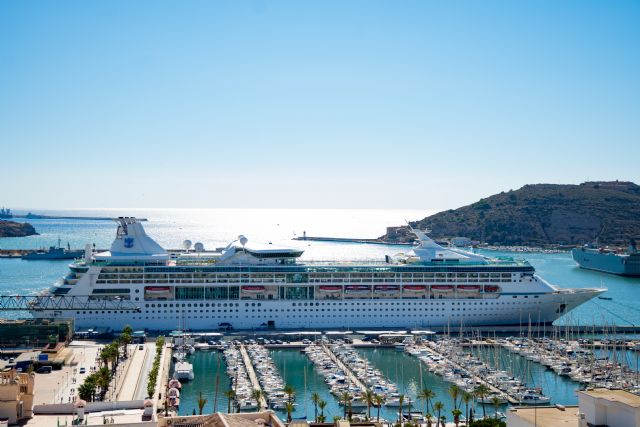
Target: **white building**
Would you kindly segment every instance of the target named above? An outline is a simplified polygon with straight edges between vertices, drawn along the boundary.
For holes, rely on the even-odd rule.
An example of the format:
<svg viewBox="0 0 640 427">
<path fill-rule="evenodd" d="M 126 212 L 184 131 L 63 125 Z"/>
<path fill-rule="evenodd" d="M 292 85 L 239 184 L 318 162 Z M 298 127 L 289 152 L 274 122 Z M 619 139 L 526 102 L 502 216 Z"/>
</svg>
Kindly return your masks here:
<svg viewBox="0 0 640 427">
<path fill-rule="evenodd" d="M 621 390 L 594 389 L 577 392 L 579 401 L 580 411 L 585 415 L 586 425 L 591 426 L 630 427 L 640 426 L 640 396 Z"/>
<path fill-rule="evenodd" d="M 512 408 L 507 413 L 507 427 L 533 427 L 537 426 L 554 427 L 640 427 L 640 396 L 621 390 L 591 389 L 576 392 L 579 400 L 579 406 L 532 407 Z"/>
</svg>

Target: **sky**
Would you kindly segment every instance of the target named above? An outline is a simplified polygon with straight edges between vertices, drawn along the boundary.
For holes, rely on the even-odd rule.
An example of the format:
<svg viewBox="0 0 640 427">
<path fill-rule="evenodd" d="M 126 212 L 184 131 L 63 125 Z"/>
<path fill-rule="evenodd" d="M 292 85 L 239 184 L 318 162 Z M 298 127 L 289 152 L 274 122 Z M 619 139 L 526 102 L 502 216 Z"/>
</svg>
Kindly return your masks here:
<svg viewBox="0 0 640 427">
<path fill-rule="evenodd" d="M 529 183 L 578 183 L 588 180 L 640 180 L 640 1 L 329 1 L 7 1 L 0 1 L 0 205 L 19 208 L 189 207 L 450 209 Z"/>
</svg>

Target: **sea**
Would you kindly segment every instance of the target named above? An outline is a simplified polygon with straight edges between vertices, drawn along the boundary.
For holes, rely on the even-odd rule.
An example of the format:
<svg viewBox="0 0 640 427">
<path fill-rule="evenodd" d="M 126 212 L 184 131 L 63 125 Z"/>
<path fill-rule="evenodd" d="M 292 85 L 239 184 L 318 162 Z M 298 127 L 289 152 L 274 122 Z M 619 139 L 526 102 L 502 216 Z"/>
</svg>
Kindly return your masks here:
<svg viewBox="0 0 640 427">
<path fill-rule="evenodd" d="M 206 249 L 222 248 L 242 234 L 252 241 L 304 248 L 303 260 L 375 260 L 410 250 L 410 246 L 302 241 L 292 239 L 305 233 L 310 236 L 373 238 L 383 235 L 387 226 L 395 226 L 430 215 L 432 211 L 425 210 L 317 209 L 119 209 L 33 210 L 38 214 L 79 217 L 83 216 L 102 217 L 133 216 L 147 219 L 145 226 L 146 232 L 166 248 L 182 248 L 185 240 L 203 243 Z M 559 287 L 603 287 L 609 290 L 603 295 L 611 300 L 596 299 L 586 303 L 557 321 L 557 325 L 608 325 L 613 330 L 617 325 L 640 325 L 640 279 L 626 278 L 579 269 L 567 253 L 486 252 L 488 255 L 521 258 L 528 260 L 542 277 Z M 86 243 L 95 244 L 96 248 L 108 248 L 114 236 L 116 225 L 110 220 L 53 219 L 28 220 L 40 235 L 27 237 L 0 239 L 0 249 L 33 249 L 55 245 L 58 241 L 73 248 L 83 248 Z M 298 396 L 294 417 L 314 418 L 314 409 L 309 396 L 316 391 L 327 404 L 325 412 L 329 420 L 342 411 L 309 360 L 297 350 L 276 350 L 272 355 L 286 382 L 294 387 Z M 400 387 L 401 391 L 414 398 L 421 388 L 431 387 L 450 413 L 453 404 L 447 392 L 449 385 L 420 366 L 417 359 L 391 349 L 369 349 L 360 351 L 364 356 Z M 205 412 L 226 411 L 227 403 L 223 393 L 228 387 L 224 361 L 217 352 L 197 352 L 192 358 L 196 379 L 183 387 L 180 414 L 191 414 L 196 408 L 201 391 L 207 402 Z M 49 287 L 67 272 L 69 261 L 33 261 L 0 258 L 0 295 L 35 294 Z M 575 395 L 576 384 L 518 356 L 505 353 L 500 356 L 502 362 L 522 370 L 530 384 L 541 386 L 554 403 L 574 404 L 578 401 Z M 397 410 L 383 408 L 380 415 L 388 421 L 397 418 Z M 620 357 L 635 367 L 637 354 L 624 353 Z M 217 376 L 219 385 L 217 392 L 214 386 Z M 11 313 L 1 313 L 5 317 L 12 317 Z M 493 409 L 487 406 L 487 412 L 492 413 Z M 415 401 L 418 409 L 422 403 Z M 28 211 L 16 210 L 18 214 Z"/>
</svg>

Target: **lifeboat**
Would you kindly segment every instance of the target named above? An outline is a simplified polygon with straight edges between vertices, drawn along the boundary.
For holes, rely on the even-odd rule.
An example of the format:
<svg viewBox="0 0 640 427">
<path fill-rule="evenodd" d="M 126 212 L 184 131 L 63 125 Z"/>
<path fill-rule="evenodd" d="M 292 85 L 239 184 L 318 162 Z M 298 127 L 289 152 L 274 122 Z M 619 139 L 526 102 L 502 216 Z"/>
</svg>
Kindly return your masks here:
<svg viewBox="0 0 640 427">
<path fill-rule="evenodd" d="M 395 285 L 376 285 L 378 286 L 374 286 L 374 292 L 378 293 L 395 292 L 399 291 L 400 287 Z"/>
<path fill-rule="evenodd" d="M 426 290 L 426 286 L 424 285 L 404 285 L 403 288 L 404 291 L 415 292 L 422 292 Z"/>
<path fill-rule="evenodd" d="M 462 291 L 476 291 L 480 290 L 480 286 L 478 285 L 458 285 L 457 288 L 457 290 Z"/>
<path fill-rule="evenodd" d="M 369 286 L 361 285 L 351 285 L 345 287 L 345 291 L 348 293 L 367 293 L 371 292 L 371 288 Z"/>
<path fill-rule="evenodd" d="M 169 293 L 170 291 L 170 287 L 156 286 L 158 287 L 145 287 L 145 293 L 150 294 L 162 294 Z"/>
<path fill-rule="evenodd" d="M 440 292 L 444 292 L 451 291 L 455 288 L 451 285 L 433 285 L 432 287 L 431 285 L 431 290 L 433 291 Z"/>
<path fill-rule="evenodd" d="M 322 285 L 318 287 L 320 291 L 329 292 L 338 292 L 342 290 L 342 287 L 340 286 Z"/>
<path fill-rule="evenodd" d="M 241 290 L 244 292 L 256 293 L 263 292 L 267 289 L 263 286 L 241 286 Z"/>
<path fill-rule="evenodd" d="M 489 286 L 485 286 L 484 289 L 485 292 L 496 292 L 500 289 L 499 288 L 498 286 L 491 285 Z"/>
</svg>

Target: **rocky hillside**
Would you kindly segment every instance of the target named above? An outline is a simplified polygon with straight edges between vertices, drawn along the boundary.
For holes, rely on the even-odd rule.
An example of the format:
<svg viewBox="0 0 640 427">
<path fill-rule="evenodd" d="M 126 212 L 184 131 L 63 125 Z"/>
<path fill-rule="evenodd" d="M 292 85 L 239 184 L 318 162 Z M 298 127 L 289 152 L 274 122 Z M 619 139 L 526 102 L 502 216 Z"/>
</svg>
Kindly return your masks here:
<svg viewBox="0 0 640 427">
<path fill-rule="evenodd" d="M 602 244 L 626 246 L 630 238 L 640 238 L 640 186 L 630 182 L 587 182 L 577 185 L 538 184 L 525 186 L 517 190 L 500 193 L 458 209 L 445 211 L 411 223 L 415 227 L 431 229 L 433 238 L 447 238 L 462 236 L 490 244 L 543 246 L 558 244 L 582 244 L 598 240 Z M 380 238 L 391 241 L 405 241 L 410 238 L 405 229 L 389 228 L 387 235 Z"/>
<path fill-rule="evenodd" d="M 21 237 L 34 235 L 38 234 L 32 225 L 27 223 L 19 223 L 17 222 L 0 220 L 0 237 Z"/>
</svg>

